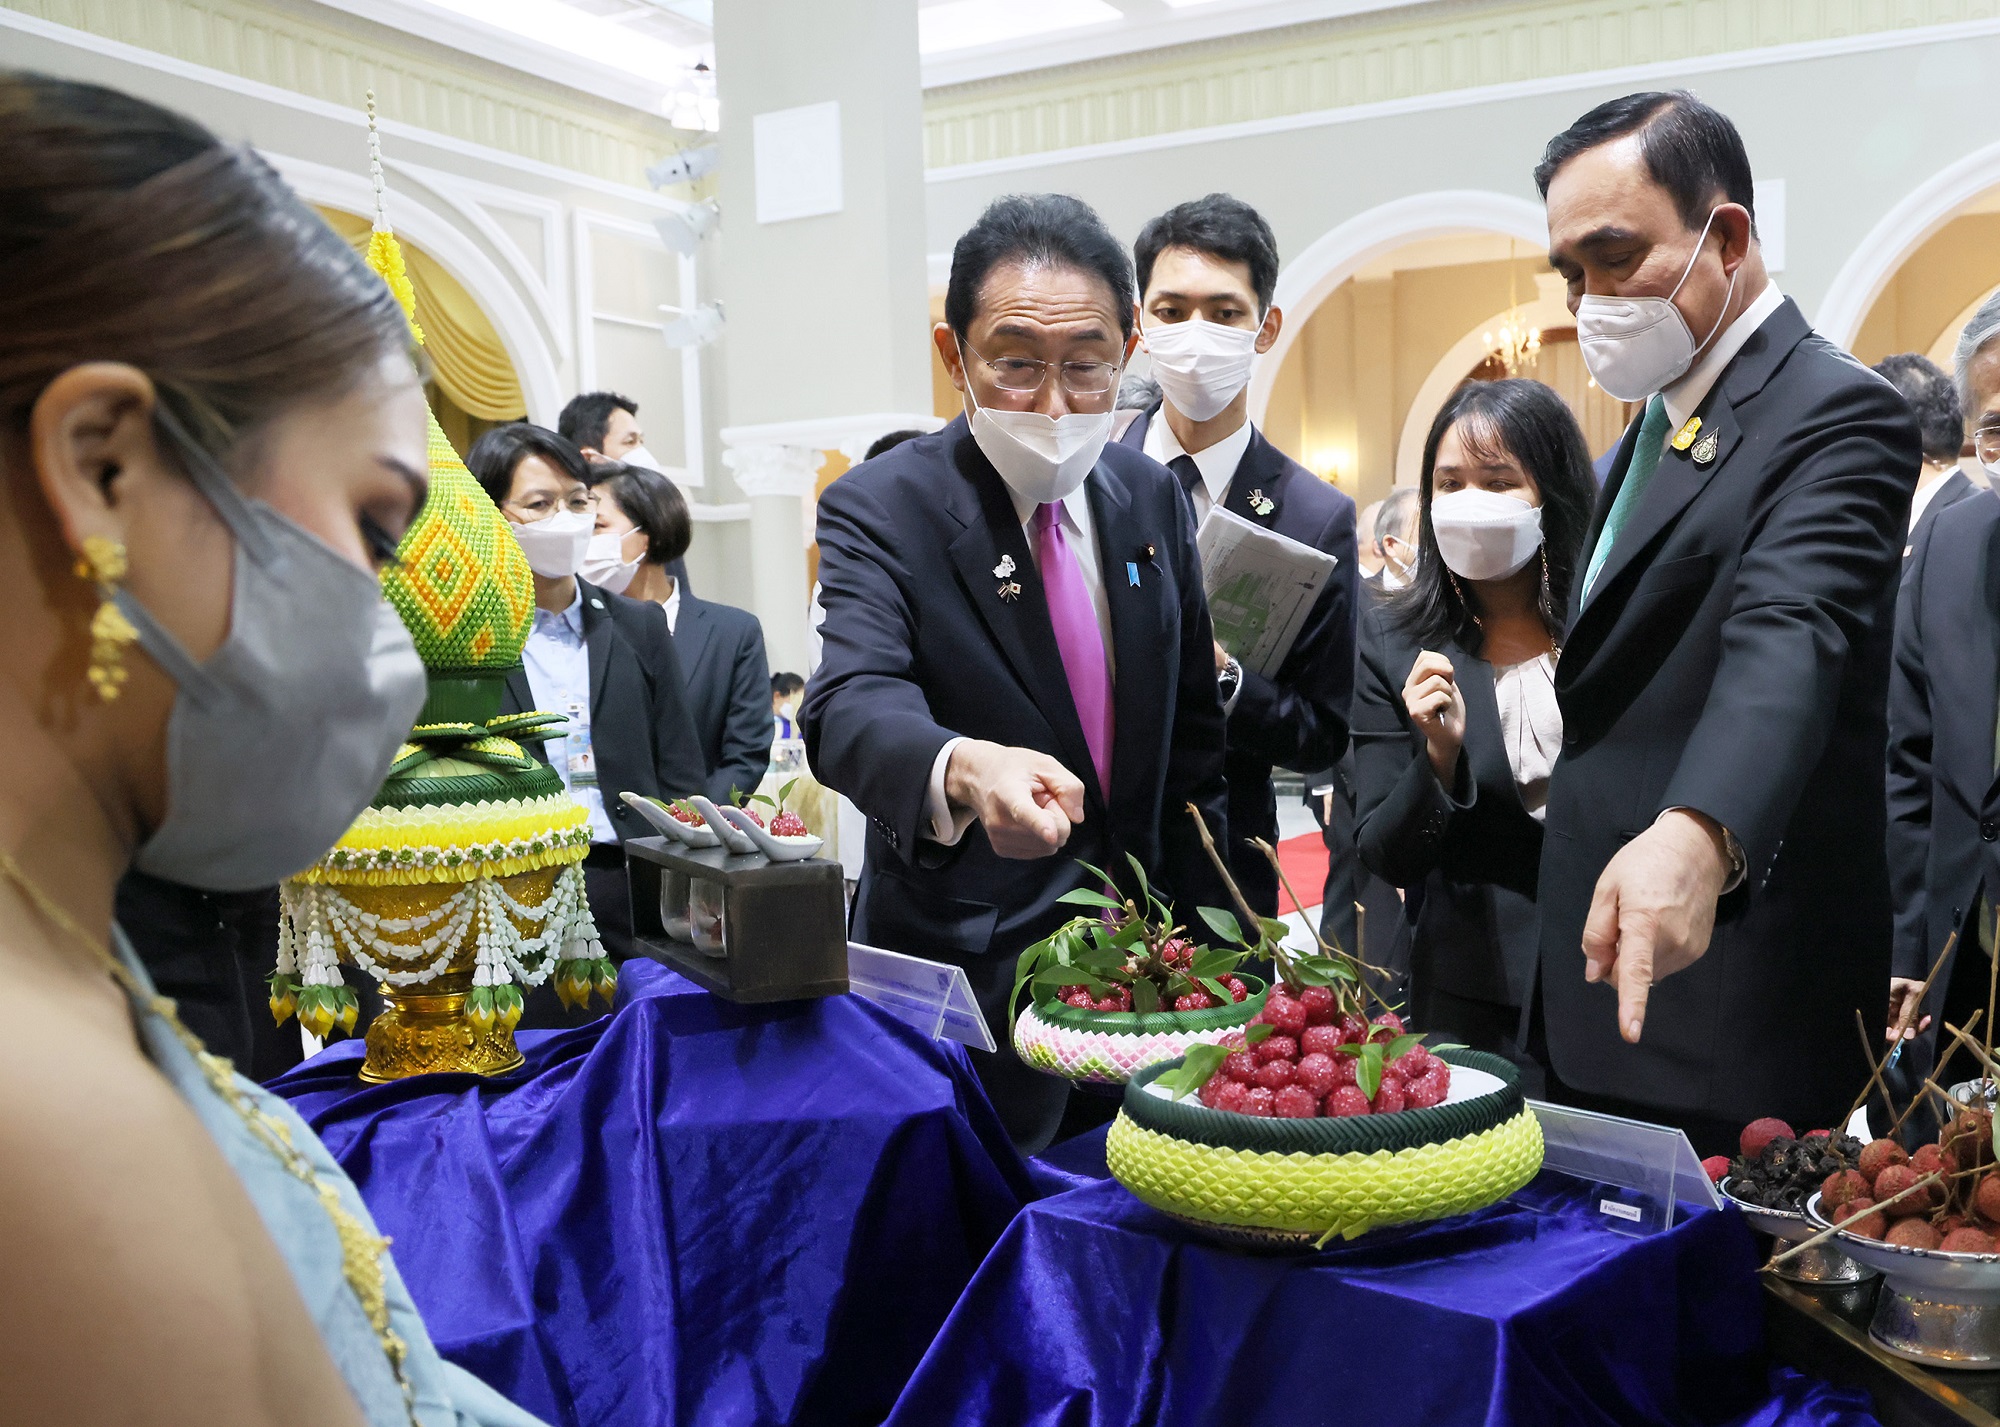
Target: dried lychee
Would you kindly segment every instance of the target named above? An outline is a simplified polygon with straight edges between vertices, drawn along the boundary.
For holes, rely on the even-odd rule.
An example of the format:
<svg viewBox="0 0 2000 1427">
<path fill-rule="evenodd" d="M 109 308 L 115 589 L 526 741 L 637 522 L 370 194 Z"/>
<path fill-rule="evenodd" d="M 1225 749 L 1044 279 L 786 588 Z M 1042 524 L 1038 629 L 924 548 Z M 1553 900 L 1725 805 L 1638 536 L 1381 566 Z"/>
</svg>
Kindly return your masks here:
<svg viewBox="0 0 2000 1427">
<path fill-rule="evenodd" d="M 1756 1159 L 1771 1140 L 1777 1138 L 1796 1138 L 1792 1128 L 1784 1121 L 1768 1117 L 1753 1121 L 1741 1132 L 1739 1147 L 1744 1159 Z"/>
<path fill-rule="evenodd" d="M 1940 1247 L 1940 1239 L 1936 1231 L 1922 1218 L 1910 1217 L 1900 1217 L 1891 1224 L 1885 1236 L 1886 1242 L 1893 1245 L 1918 1249 L 1931 1250 Z M 1891 1206 L 1890 1213 L 1901 1206 Z"/>
<path fill-rule="evenodd" d="M 1872 1182 L 1881 1171 L 1891 1165 L 1908 1163 L 1910 1157 L 1901 1144 L 1892 1139 L 1878 1138 L 1865 1145 L 1858 1159 L 1858 1171 Z"/>
</svg>

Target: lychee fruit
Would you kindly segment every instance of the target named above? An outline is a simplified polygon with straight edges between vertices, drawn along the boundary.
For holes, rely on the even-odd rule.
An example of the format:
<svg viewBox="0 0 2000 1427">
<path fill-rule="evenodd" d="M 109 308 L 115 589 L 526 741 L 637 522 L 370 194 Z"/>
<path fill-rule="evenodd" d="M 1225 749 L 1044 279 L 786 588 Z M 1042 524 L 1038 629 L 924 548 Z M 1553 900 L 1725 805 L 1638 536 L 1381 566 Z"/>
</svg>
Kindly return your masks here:
<svg viewBox="0 0 2000 1427">
<path fill-rule="evenodd" d="M 1372 1111 L 1377 1114 L 1395 1113 L 1407 1108 L 1403 1081 L 1385 1071 L 1371 1106 Z"/>
<path fill-rule="evenodd" d="M 1883 1238 L 1887 1227 L 1884 1215 L 1874 1209 L 1874 1201 L 1870 1199 L 1859 1199 L 1835 1207 L 1829 1218 L 1846 1232 L 1862 1237 L 1878 1240 Z"/>
<path fill-rule="evenodd" d="M 1712 1183 L 1719 1184 L 1727 1175 L 1730 1162 L 1727 1156 L 1710 1156 L 1702 1162 L 1702 1166 L 1708 1175 Z"/>
<path fill-rule="evenodd" d="M 1230 993 L 1232 1002 L 1239 1003 L 1245 1000 L 1249 994 L 1246 986 L 1237 976 L 1231 975 L 1221 978 L 1221 983 Z"/>
<path fill-rule="evenodd" d="M 1893 1219 L 1925 1215 L 1943 1201 L 1936 1185 L 1925 1191 L 1909 1194 L 1893 1203 L 1886 1202 L 1917 1184 L 1921 1176 L 1910 1165 L 1892 1165 L 1883 1170 L 1875 1182 L 1873 1198 L 1885 1206 L 1884 1212 Z"/>
<path fill-rule="evenodd" d="M 1366 1020 L 1354 1013 L 1346 1013 L 1341 1015 L 1336 1023 L 1341 1033 L 1343 1043 L 1353 1044 L 1363 1042 L 1367 1037 L 1370 1027 Z"/>
<path fill-rule="evenodd" d="M 1937 1249 L 1941 1242 L 1936 1230 L 1922 1218 L 1910 1217 L 1899 1217 L 1890 1226 L 1885 1236 L 1886 1242 L 1892 1245 L 1927 1250 Z M 1898 1206 L 1892 1206 L 1889 1212 L 1893 1213 Z"/>
<path fill-rule="evenodd" d="M 1307 1055 L 1318 1053 L 1332 1056 L 1342 1041 L 1338 1027 L 1331 1025 L 1309 1025 L 1299 1040 L 1303 1051 Z"/>
<path fill-rule="evenodd" d="M 1258 1063 L 1250 1051 L 1238 1050 L 1227 1055 L 1221 1065 L 1221 1073 L 1231 1080 L 1247 1084 L 1252 1081 Z"/>
<path fill-rule="evenodd" d="M 1386 1011 L 1374 1018 L 1373 1022 L 1374 1026 L 1390 1028 L 1394 1036 L 1400 1036 L 1406 1033 L 1406 1027 L 1401 1017 L 1395 1011 Z"/>
<path fill-rule="evenodd" d="M 1296 1081 L 1322 1099 L 1340 1082 L 1333 1056 L 1323 1053 L 1315 1052 L 1304 1055 L 1297 1064 Z M 1309 1028 L 1308 1036 L 1312 1029 L 1325 1029 L 1322 1027 Z"/>
<path fill-rule="evenodd" d="M 1774 1138 L 1797 1138 L 1788 1123 L 1779 1119 L 1767 1117 L 1756 1120 L 1745 1127 L 1740 1136 L 1739 1145 L 1742 1156 L 1747 1160 L 1755 1160 L 1761 1155 L 1766 1145 Z"/>
<path fill-rule="evenodd" d="M 1295 1038 L 1304 1032 L 1308 1022 L 1307 1011 L 1301 1003 L 1278 990 L 1273 990 L 1267 1000 L 1262 1014 L 1265 1021 L 1286 1037 Z"/>
<path fill-rule="evenodd" d="M 1901 1144 L 1892 1139 L 1879 1138 L 1867 1143 L 1858 1157 L 1857 1166 L 1860 1173 L 1871 1181 L 1890 1165 L 1908 1163 L 1910 1157 Z"/>
<path fill-rule="evenodd" d="M 1302 1086 L 1294 1084 L 1279 1090 L 1274 1098 L 1274 1115 L 1279 1118 L 1314 1118 L 1318 1112 L 1318 1101 L 1311 1091 Z"/>
<path fill-rule="evenodd" d="M 1986 1164 L 1992 1158 L 1991 1119 L 1983 1110 L 1961 1109 L 1939 1137 L 1941 1147 L 1951 1150 L 1963 1168 Z"/>
<path fill-rule="evenodd" d="M 1258 1117 L 1272 1117 L 1274 1113 L 1274 1092 L 1264 1086 L 1247 1089 L 1241 1109 L 1241 1113 Z"/>
<path fill-rule="evenodd" d="M 1974 1197 L 1974 1208 L 1981 1218 L 2000 1225 L 2000 1171 L 1981 1176 Z"/>
<path fill-rule="evenodd" d="M 806 837 L 811 836 L 809 828 L 797 813 L 785 809 L 773 816 L 768 831 L 775 837 Z"/>
<path fill-rule="evenodd" d="M 1857 1171 L 1841 1170 L 1830 1175 L 1823 1181 L 1820 1192 L 1822 1208 L 1827 1211 L 1854 1200 L 1873 1198 L 1868 1180 Z"/>
<path fill-rule="evenodd" d="M 1345 1117 L 1371 1114 L 1371 1104 L 1356 1085 L 1346 1085 L 1338 1088 L 1328 1095 L 1325 1102 L 1325 1114 L 1331 1117 Z"/>
<path fill-rule="evenodd" d="M 1273 1034 L 1260 1041 L 1252 1050 L 1253 1057 L 1261 1064 L 1279 1060 L 1296 1060 L 1299 1054 L 1297 1041 L 1291 1035 Z"/>
<path fill-rule="evenodd" d="M 1265 1062 L 1259 1066 L 1254 1077 L 1254 1084 L 1274 1092 L 1281 1090 L 1293 1084 L 1296 1077 L 1296 1065 L 1291 1061 L 1279 1059 Z"/>
<path fill-rule="evenodd" d="M 1935 1144 L 1924 1144 L 1910 1157 L 1910 1164 L 1920 1177 L 1937 1171 L 1948 1175 L 1956 1173 L 1960 1167 L 1954 1155 Z"/>
<path fill-rule="evenodd" d="M 1309 986 L 1300 991 L 1296 999 L 1306 1012 L 1308 1026 L 1329 1025 L 1335 1018 L 1337 1008 L 1333 992 L 1325 986 Z"/>
<path fill-rule="evenodd" d="M 1436 1068 L 1425 1074 L 1407 1082 L 1405 1086 L 1405 1108 L 1413 1109 L 1433 1107 L 1444 1102 L 1449 1092 L 1448 1074 L 1441 1074 Z"/>
<path fill-rule="evenodd" d="M 1997 1250 L 1993 1238 L 1979 1229 L 1968 1227 L 1961 1227 L 1944 1234 L 1940 1246 L 1943 1251 L 1955 1253 L 1992 1254 Z"/>
<path fill-rule="evenodd" d="M 1242 1111 L 1245 1099 L 1252 1087 L 1234 1080 L 1224 1081 L 1214 1104 L 1216 1109 L 1238 1112 Z"/>
</svg>

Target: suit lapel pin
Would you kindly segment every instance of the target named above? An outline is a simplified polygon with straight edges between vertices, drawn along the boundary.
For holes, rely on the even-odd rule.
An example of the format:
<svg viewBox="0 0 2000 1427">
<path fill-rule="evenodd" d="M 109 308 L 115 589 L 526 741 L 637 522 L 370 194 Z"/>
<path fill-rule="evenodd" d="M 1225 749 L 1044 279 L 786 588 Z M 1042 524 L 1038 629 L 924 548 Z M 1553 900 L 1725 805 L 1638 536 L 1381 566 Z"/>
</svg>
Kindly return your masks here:
<svg viewBox="0 0 2000 1427">
<path fill-rule="evenodd" d="M 1694 446 L 1691 453 L 1693 461 L 1698 465 L 1706 465 L 1712 462 L 1716 457 L 1719 443 L 1717 433 L 1711 431 L 1700 439 Z"/>
<path fill-rule="evenodd" d="M 1143 558 L 1150 562 L 1155 560 L 1157 553 L 1155 545 L 1151 543 L 1148 543 L 1143 546 Z"/>
<path fill-rule="evenodd" d="M 1021 587 L 1018 583 L 1010 580 L 1001 584 L 998 588 L 997 592 L 1002 601 L 1010 603 L 1017 599 L 1021 592 Z"/>
<path fill-rule="evenodd" d="M 1672 448 L 1677 451 L 1686 451 L 1694 442 L 1703 424 L 1700 417 L 1696 416 L 1688 419 L 1677 432 L 1672 441 Z"/>
<path fill-rule="evenodd" d="M 1254 489 L 1249 493 L 1248 502 L 1253 512 L 1260 516 L 1269 516 L 1275 510 L 1275 503 L 1259 489 Z"/>
<path fill-rule="evenodd" d="M 993 570 L 993 574 L 998 578 L 1004 580 L 1013 574 L 1016 567 L 1011 555 L 1005 554 Z"/>
</svg>

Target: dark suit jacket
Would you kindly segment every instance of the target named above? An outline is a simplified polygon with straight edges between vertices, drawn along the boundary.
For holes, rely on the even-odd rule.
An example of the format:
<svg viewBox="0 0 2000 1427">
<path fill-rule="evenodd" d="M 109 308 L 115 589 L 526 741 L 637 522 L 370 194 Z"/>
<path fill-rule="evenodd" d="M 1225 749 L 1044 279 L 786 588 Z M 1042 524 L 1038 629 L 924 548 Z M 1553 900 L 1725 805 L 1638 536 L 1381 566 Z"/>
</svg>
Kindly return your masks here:
<svg viewBox="0 0 2000 1427">
<path fill-rule="evenodd" d="M 1076 912 L 1055 898 L 1087 880 L 1074 864 L 1080 858 L 1130 881 L 1125 854 L 1137 856 L 1185 921 L 1195 922 L 1197 905 L 1226 906 L 1226 894 L 1202 851 L 1184 804 L 1196 802 L 1219 837 L 1225 825 L 1221 714 L 1208 616 L 1184 498 L 1171 472 L 1117 444 L 1107 448 L 1086 483 L 1108 601 L 1116 672 L 1112 788 L 1100 789 L 1066 680 L 1039 576 L 1007 489 L 960 420 L 857 467 L 830 485 L 818 504 L 824 655 L 807 688 L 802 717 L 809 759 L 820 781 L 846 794 L 869 819 L 867 858 L 852 919 L 857 940 L 928 957 L 1012 956 Z M 939 750 L 954 734 L 1039 750 L 1060 760 L 1086 784 L 1086 814 L 1060 855 L 1034 860 L 1000 859 L 975 821 L 951 848 L 920 838 L 931 771 Z M 1019 597 L 1003 601 L 994 569 L 1010 556 Z"/>
<path fill-rule="evenodd" d="M 1895 659 L 1889 694 L 1888 846 L 1896 909 L 1893 975 L 1922 980 L 1954 929 L 1973 936 L 1967 917 L 1983 897 L 2000 894 L 2000 780 L 1995 771 L 1995 719 L 2000 716 L 2000 496 L 1975 489 L 1958 502 L 1949 521 L 1920 520 L 1915 550 L 1906 564 L 1896 624 Z M 1947 966 L 1936 980 L 1929 1008 L 1935 1013 L 1952 978 Z M 1970 959 L 1981 963 L 1979 1001 L 1985 1002 L 1984 959 L 1975 951 Z"/>
<path fill-rule="evenodd" d="M 1506 754 L 1490 664 L 1448 641 L 1438 650 L 1450 660 L 1466 705 L 1466 730 L 1454 785 L 1447 790 L 1434 774 L 1424 735 L 1409 717 L 1401 694 L 1420 646 L 1396 627 L 1388 610 L 1379 602 L 1364 615 L 1353 732 L 1357 781 L 1357 843 L 1362 861 L 1378 875 L 1410 892 L 1415 924 L 1411 977 L 1457 997 L 1522 1007 L 1532 987 L 1539 927 L 1535 906 L 1544 828 L 1524 807 Z"/>
<path fill-rule="evenodd" d="M 1939 512 L 1956 504 L 1979 490 L 1960 468 L 1944 477 L 1910 532 L 1909 539 L 1904 551 L 1906 559 L 1913 554 L 1917 544 L 1938 518 Z"/>
<path fill-rule="evenodd" d="M 693 598 L 683 591 L 673 640 L 686 681 L 687 703 L 708 772 L 704 787 L 708 797 L 719 805 L 728 805 L 737 789 L 746 797 L 755 792 L 769 766 L 773 731 L 769 674 L 760 622 L 748 611 Z"/>
<path fill-rule="evenodd" d="M 680 797 L 703 791 L 707 780 L 699 744 L 685 701 L 683 675 L 663 610 L 658 604 L 632 600 L 578 580 L 590 680 L 592 745 L 605 809 L 621 843 L 632 836 L 652 836 L 652 828 L 625 806 L 619 794 L 628 790 L 648 797 Z M 527 712 L 537 706 L 524 668 L 509 672 L 503 712 Z M 545 744 L 529 745 L 547 762 Z"/>
<path fill-rule="evenodd" d="M 1742 1121 L 1767 1114 L 1818 1126 L 1843 1113 L 1853 1093 L 1853 1012 L 1879 1016 L 1889 967 L 1890 905 L 1884 839 L 1885 706 L 1897 577 L 1919 457 L 1915 422 L 1894 389 L 1816 335 L 1789 299 L 1766 320 L 1725 370 L 1700 408 L 1701 436 L 1684 451 L 1668 450 L 1586 599 L 1573 611 L 1557 678 L 1566 734 L 1548 803 L 1541 881 L 1541 985 L 1552 1068 L 1571 1087 L 1680 1115 Z M 1616 850 L 1676 805 L 1708 814 L 1739 839 L 1748 862 L 1744 883 L 1719 901 L 1713 940 L 1701 960 L 1653 987 L 1641 1044 L 1620 1040 L 1613 987 L 1584 983 L 1581 934 L 1597 879 Z M 1599 501 L 1588 551 L 1629 468 L 1636 424 Z"/>
<path fill-rule="evenodd" d="M 1288 458 L 1255 429 L 1222 502 L 1231 513 L 1334 556 L 1338 563 L 1274 679 L 1244 668 L 1237 700 L 1227 716 L 1225 770 L 1228 787 L 1231 869 L 1254 907 L 1268 916 L 1276 913 L 1279 885 L 1267 859 L 1246 841 L 1254 837 L 1277 843 L 1278 821 L 1271 776 L 1274 765 L 1304 772 L 1334 765 L 1346 749 L 1353 678 L 1357 600 L 1356 510 L 1352 499 Z M 1141 451 L 1151 420 L 1161 419 L 1158 406 L 1134 419 L 1118 440 Z M 1254 491 L 1273 503 L 1269 514 L 1259 514 L 1250 503 Z"/>
</svg>

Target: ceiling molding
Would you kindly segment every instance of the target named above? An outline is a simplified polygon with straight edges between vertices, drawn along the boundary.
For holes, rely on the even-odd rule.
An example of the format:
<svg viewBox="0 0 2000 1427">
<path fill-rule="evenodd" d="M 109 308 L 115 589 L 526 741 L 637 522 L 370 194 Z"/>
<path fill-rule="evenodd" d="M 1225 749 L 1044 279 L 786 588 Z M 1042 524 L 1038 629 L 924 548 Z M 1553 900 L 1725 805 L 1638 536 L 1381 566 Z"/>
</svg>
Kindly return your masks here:
<svg viewBox="0 0 2000 1427">
<path fill-rule="evenodd" d="M 1052 72 L 1024 85 L 995 83 L 926 98 L 925 142 L 928 181 L 949 182 L 1209 143 L 1600 87 L 1639 86 L 1695 75 L 2000 36 L 2000 18 L 1946 19 L 1963 13 L 1962 0 L 1910 0 L 1895 13 L 1913 12 L 1920 22 L 1893 26 L 1885 16 L 1876 29 L 1855 33 L 1824 6 L 1773 6 L 1761 0 L 1712 0 L 1713 22 L 1687 23 L 1687 6 L 1594 0 L 1555 0 L 1496 13 L 1489 7 L 1455 7 L 1438 17 L 1396 25 L 1341 24 L 1276 48 L 1267 43 L 1203 47 L 1163 62 Z M 1632 54 L 1661 56 L 1636 65 L 1603 62 Z M 1767 42 L 1731 45 L 1738 34 Z"/>
</svg>

